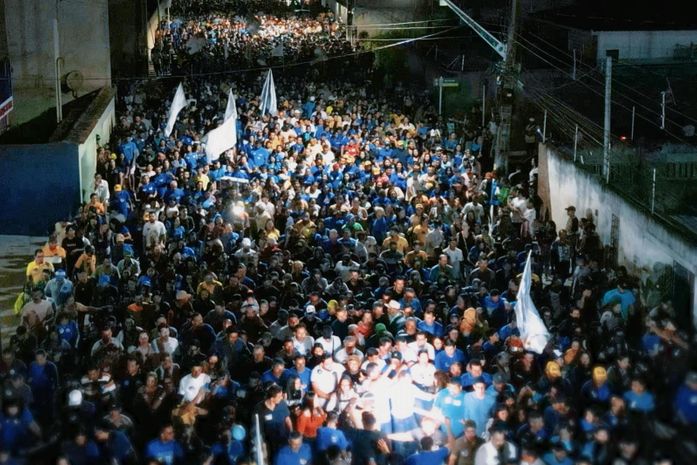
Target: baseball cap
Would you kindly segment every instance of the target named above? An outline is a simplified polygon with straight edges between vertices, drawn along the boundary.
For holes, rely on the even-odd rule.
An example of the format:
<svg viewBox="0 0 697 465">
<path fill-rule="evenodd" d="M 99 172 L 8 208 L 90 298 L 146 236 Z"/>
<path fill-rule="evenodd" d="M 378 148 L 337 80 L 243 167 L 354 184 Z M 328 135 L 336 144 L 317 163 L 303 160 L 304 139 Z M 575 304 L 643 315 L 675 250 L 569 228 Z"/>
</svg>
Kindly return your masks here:
<svg viewBox="0 0 697 465">
<path fill-rule="evenodd" d="M 70 392 L 68 396 L 68 406 L 73 407 L 81 405 L 83 397 L 82 392 L 76 389 L 71 391 Z"/>
</svg>

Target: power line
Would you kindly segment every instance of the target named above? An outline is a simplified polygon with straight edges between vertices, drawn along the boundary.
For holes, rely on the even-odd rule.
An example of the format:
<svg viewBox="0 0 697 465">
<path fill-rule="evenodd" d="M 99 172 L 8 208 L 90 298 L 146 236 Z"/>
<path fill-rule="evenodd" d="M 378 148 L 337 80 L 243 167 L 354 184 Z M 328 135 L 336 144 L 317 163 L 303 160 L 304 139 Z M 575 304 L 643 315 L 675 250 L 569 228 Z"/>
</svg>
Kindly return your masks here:
<svg viewBox="0 0 697 465">
<path fill-rule="evenodd" d="M 530 53 L 551 66 L 565 74 L 567 74 L 567 72 L 548 60 L 538 54 L 529 47 L 517 40 L 515 41 Z M 601 97 L 605 97 L 603 93 L 595 89 L 583 81 L 577 81 L 582 85 Z M 660 125 L 656 122 L 644 116 L 637 112 L 636 116 L 660 128 Z M 682 143 L 687 143 L 681 137 L 665 129 L 661 129 L 669 135 Z M 628 111 L 632 111 L 629 107 L 613 99 L 612 103 Z M 679 127 L 680 125 L 667 119 L 665 120 Z"/>
<path fill-rule="evenodd" d="M 573 55 L 541 37 L 538 35 L 531 32 L 527 32 L 538 40 L 551 47 L 561 52 L 568 57 L 573 59 Z M 631 63 L 618 59 L 617 62 L 623 65 L 630 66 L 644 72 L 650 73 L 660 77 L 666 77 L 664 76 Z M 632 86 L 625 84 L 617 79 L 614 79 L 614 83 L 631 91 L 643 98 L 647 97 Z M 614 92 L 625 97 L 629 100 L 646 109 L 651 112 L 655 113 L 659 116 L 661 115 L 661 111 L 654 110 L 634 100 L 630 97 L 618 91 Z M 693 122 L 697 123 L 697 119 L 689 116 L 671 107 L 671 111 Z M 597 69 L 579 60 L 578 63 L 589 68 L 593 72 L 597 72 Z M 519 37 L 532 44 L 530 40 L 521 36 Z M 595 78 L 593 79 L 601 83 L 603 82 Z M 550 56 L 553 56 L 548 52 L 546 53 Z"/>
</svg>

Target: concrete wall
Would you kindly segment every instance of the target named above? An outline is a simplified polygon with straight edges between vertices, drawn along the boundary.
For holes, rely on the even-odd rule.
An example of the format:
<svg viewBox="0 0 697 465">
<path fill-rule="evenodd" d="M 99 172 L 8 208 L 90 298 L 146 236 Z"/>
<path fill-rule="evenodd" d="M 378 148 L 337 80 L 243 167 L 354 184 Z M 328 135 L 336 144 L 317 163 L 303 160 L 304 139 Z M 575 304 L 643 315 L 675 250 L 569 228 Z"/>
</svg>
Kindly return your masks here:
<svg viewBox="0 0 697 465">
<path fill-rule="evenodd" d="M 697 31 L 597 31 L 592 34 L 597 37 L 597 60 L 605 60 L 606 50 L 618 49 L 620 60 L 672 58 L 676 45 L 689 45 L 697 42 Z"/>
<path fill-rule="evenodd" d="M 4 0 L 5 18 L 9 56 L 13 72 L 13 85 L 15 97 L 15 113 L 12 120 L 12 124 L 20 124 L 55 106 L 55 82 L 54 19 L 58 17 L 59 33 L 59 55 L 63 57 L 62 74 L 72 71 L 79 71 L 84 77 L 83 89 L 77 92 L 82 95 L 111 83 L 111 73 L 109 35 L 108 0 Z M 74 97 L 69 93 L 65 93 L 62 100 L 65 104 Z"/>
<path fill-rule="evenodd" d="M 96 158 L 98 146 L 97 139 L 99 135 L 101 145 L 110 140 L 111 131 L 115 124 L 116 119 L 115 108 L 115 99 L 112 98 L 107 107 L 84 142 L 78 145 L 79 171 L 81 199 L 85 202 L 89 201 L 89 197 L 93 190 L 92 188 L 96 169 Z"/>
<path fill-rule="evenodd" d="M 148 20 L 147 26 L 145 31 L 146 37 L 146 43 L 148 54 L 148 58 L 150 58 L 150 54 L 155 45 L 156 31 L 161 21 L 167 18 L 167 5 L 170 3 L 166 0 L 159 0 L 153 13 Z"/>
<path fill-rule="evenodd" d="M 613 214 L 619 219 L 618 262 L 648 279 L 661 265 L 672 269 L 675 262 L 697 275 L 697 245 L 689 242 L 674 233 L 606 187 L 588 172 L 580 170 L 570 161 L 556 153 L 554 148 L 540 144 L 539 152 L 541 196 L 545 203 L 545 207 L 559 228 L 565 226 L 567 216 L 564 209 L 571 204 L 577 207 L 577 217 L 592 215 L 603 243 L 609 244 L 611 240 L 612 220 Z M 692 322 L 697 324 L 697 282 L 693 282 L 692 289 L 679 289 L 678 292 L 692 293 Z"/>
<path fill-rule="evenodd" d="M 0 172 L 5 173 L 3 181 L 0 185 L 0 196 L 3 200 L 3 207 L 0 211 L 0 234 L 35 235 L 44 235 L 52 229 L 54 223 L 74 214 L 80 202 L 80 187 L 78 157 L 78 145 L 61 142 L 57 143 L 30 145 L 16 145 L 0 146 Z"/>
</svg>

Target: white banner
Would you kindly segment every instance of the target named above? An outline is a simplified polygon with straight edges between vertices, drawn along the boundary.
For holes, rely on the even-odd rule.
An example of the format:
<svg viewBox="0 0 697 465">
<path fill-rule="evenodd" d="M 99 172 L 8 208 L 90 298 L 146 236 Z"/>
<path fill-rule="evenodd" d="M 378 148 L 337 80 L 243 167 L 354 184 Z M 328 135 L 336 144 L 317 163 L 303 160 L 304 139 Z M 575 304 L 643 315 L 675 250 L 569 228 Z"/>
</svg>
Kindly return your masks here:
<svg viewBox="0 0 697 465">
<path fill-rule="evenodd" d="M 525 349 L 533 351 L 539 354 L 543 352 L 550 338 L 550 335 L 536 308 L 531 296 L 532 279 L 531 262 L 531 252 L 529 252 L 519 288 L 515 307 L 516 321 Z"/>
<path fill-rule="evenodd" d="M 183 88 L 182 84 L 180 83 L 177 89 L 169 111 L 168 119 L 167 124 L 165 130 L 165 136 L 169 137 L 174 128 L 178 115 L 181 110 L 187 106 L 187 100 Z"/>
<path fill-rule="evenodd" d="M 228 99 L 225 113 L 224 118 L 224 122 L 231 118 L 237 119 L 238 116 L 237 111 L 235 99 L 232 89 L 230 89 L 228 95 Z"/>
<path fill-rule="evenodd" d="M 265 82 L 262 89 L 261 98 L 261 107 L 260 105 L 261 114 L 263 115 L 267 112 L 274 117 L 278 113 L 277 108 L 277 101 L 275 87 L 272 72 L 269 68 L 266 78 Z"/>
<path fill-rule="evenodd" d="M 237 141 L 236 128 L 236 118 L 233 117 L 228 119 L 221 125 L 207 134 L 207 140 L 205 150 L 207 157 L 209 163 L 218 159 L 222 153 L 234 147 Z"/>
</svg>

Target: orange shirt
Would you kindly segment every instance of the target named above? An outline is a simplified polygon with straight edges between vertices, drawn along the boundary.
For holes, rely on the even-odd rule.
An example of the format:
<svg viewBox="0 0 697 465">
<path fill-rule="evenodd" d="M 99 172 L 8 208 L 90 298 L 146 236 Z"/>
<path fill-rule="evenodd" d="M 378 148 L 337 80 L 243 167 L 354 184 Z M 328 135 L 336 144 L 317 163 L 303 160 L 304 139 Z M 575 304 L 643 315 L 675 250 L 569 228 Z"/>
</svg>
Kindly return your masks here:
<svg viewBox="0 0 697 465">
<path fill-rule="evenodd" d="M 297 419 L 296 429 L 306 438 L 315 438 L 317 435 L 317 431 L 323 424 L 327 416 L 323 411 L 321 415 L 319 415 L 314 412 L 310 413 L 304 410 Z"/>
</svg>

